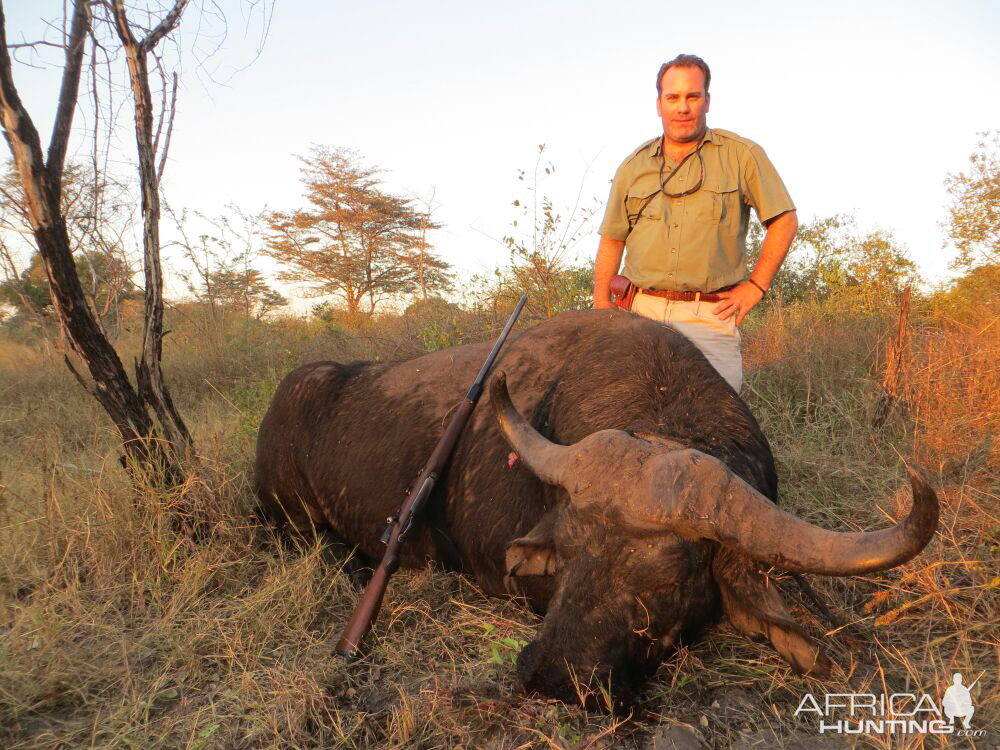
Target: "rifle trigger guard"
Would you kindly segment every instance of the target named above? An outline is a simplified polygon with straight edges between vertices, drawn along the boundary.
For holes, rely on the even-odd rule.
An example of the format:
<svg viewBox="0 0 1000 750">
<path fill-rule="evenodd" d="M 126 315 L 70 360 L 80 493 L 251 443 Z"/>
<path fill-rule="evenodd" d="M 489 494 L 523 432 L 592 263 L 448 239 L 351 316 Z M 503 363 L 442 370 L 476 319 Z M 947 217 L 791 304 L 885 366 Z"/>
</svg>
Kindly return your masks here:
<svg viewBox="0 0 1000 750">
<path fill-rule="evenodd" d="M 413 525 L 413 514 L 411 513 L 407 520 L 406 525 L 402 529 L 399 534 L 398 538 L 400 542 L 405 541 L 406 537 L 411 529 Z"/>
</svg>

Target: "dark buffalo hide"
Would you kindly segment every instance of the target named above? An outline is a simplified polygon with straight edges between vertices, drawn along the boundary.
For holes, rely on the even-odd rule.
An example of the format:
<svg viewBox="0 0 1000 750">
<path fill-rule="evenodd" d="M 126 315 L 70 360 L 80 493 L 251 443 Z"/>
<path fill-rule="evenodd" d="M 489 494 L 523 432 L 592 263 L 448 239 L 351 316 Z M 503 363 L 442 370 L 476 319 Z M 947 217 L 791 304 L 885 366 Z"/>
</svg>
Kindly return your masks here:
<svg viewBox="0 0 1000 750">
<path fill-rule="evenodd" d="M 403 565 L 420 566 L 431 560 L 468 574 L 490 595 L 522 594 L 545 617 L 537 636 L 519 656 L 518 677 L 528 689 L 572 700 L 579 686 L 595 679 L 609 685 L 618 705 L 628 704 L 634 690 L 681 638 L 693 638 L 723 613 L 740 632 L 766 638 L 798 672 L 824 676 L 831 665 L 800 626 L 791 620 L 774 588 L 743 549 L 638 518 L 625 498 L 643 489 L 632 484 L 647 457 L 693 449 L 715 458 L 760 495 L 776 501 L 777 481 L 771 448 L 747 406 L 689 341 L 661 324 L 612 309 L 563 314 L 510 337 L 493 370 L 505 373 L 515 407 L 548 440 L 567 447 L 608 428 L 624 431 L 642 448 L 604 470 L 596 482 L 605 493 L 601 502 L 574 503 L 565 487 L 543 483 L 511 449 L 486 398 L 478 405 L 432 498 L 421 529 L 404 547 Z M 372 559 L 381 556 L 380 534 L 443 431 L 452 410 L 462 400 L 490 348 L 489 343 L 452 348 L 398 363 L 312 363 L 285 377 L 260 427 L 255 478 L 261 503 L 272 518 L 302 530 L 328 528 Z"/>
</svg>

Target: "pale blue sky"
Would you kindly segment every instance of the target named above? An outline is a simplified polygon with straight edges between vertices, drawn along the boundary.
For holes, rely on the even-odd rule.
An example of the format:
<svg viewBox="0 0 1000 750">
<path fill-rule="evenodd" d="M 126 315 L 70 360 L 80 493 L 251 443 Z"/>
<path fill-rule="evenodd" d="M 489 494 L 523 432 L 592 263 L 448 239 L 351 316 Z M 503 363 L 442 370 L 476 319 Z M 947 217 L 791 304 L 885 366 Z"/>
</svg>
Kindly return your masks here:
<svg viewBox="0 0 1000 750">
<path fill-rule="evenodd" d="M 660 132 L 655 110 L 655 73 L 660 63 L 682 51 L 701 55 L 712 67 L 710 126 L 725 128 L 761 143 L 783 176 L 802 217 L 854 211 L 863 229 L 878 226 L 895 231 L 928 277 L 944 276 L 950 252 L 942 248 L 946 173 L 965 169 L 979 131 L 1000 127 L 1000 53 L 996 41 L 1000 2 L 921 2 L 755 3 L 719 1 L 682 7 L 662 2 L 297 2 L 278 0 L 263 55 L 223 86 L 206 82 L 188 52 L 165 188 L 171 203 L 213 213 L 230 201 L 248 210 L 295 207 L 301 203 L 296 154 L 306 154 L 310 143 L 352 147 L 385 169 L 390 189 L 423 193 L 436 188 L 437 219 L 446 226 L 435 238 L 440 253 L 466 273 L 487 270 L 506 259 L 506 251 L 484 234 L 500 238 L 514 216 L 511 200 L 524 195 L 515 170 L 533 165 L 538 144 L 545 143 L 561 177 L 545 187 L 559 205 L 572 202 L 587 162 L 592 162 L 584 193 L 605 199 L 613 169 L 634 146 Z M 61 1 L 6 0 L 8 38 L 37 35 L 38 16 L 58 17 Z M 32 112 L 46 130 L 57 83 L 42 73 L 18 69 L 18 81 Z M 220 73 L 249 59 L 252 39 L 243 43 L 238 12 L 230 11 L 231 38 L 224 55 L 214 59 Z M 585 256 L 593 252 L 597 238 L 590 238 L 579 248 Z M 194 32 L 193 13 L 184 28 L 190 39 Z"/>
</svg>

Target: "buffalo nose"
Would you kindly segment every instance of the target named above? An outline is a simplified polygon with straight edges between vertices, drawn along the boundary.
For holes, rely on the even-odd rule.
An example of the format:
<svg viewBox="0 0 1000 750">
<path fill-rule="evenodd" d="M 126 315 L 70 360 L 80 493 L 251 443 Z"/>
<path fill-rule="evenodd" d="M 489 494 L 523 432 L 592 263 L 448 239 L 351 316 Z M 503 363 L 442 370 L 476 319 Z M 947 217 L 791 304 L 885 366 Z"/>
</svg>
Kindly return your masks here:
<svg viewBox="0 0 1000 750">
<path fill-rule="evenodd" d="M 520 652 L 517 663 L 517 679 L 525 693 L 535 693 L 571 704 L 583 703 L 586 709 L 608 709 L 606 688 L 610 684 L 611 709 L 617 714 L 626 714 L 635 702 L 634 687 L 628 677 L 628 670 L 600 668 L 594 669 L 570 668 L 563 656 L 548 658 L 533 641 Z"/>
</svg>

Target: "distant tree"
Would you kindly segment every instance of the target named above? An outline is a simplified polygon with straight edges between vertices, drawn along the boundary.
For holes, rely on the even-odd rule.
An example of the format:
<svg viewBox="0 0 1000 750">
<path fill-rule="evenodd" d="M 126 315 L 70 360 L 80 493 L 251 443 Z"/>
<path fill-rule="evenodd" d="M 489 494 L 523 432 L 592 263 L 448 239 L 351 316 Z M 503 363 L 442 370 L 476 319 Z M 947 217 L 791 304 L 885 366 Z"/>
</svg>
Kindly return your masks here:
<svg viewBox="0 0 1000 750">
<path fill-rule="evenodd" d="M 409 249 L 404 249 L 400 255 L 400 260 L 414 269 L 417 275 L 417 282 L 420 292 L 420 299 L 428 301 L 433 291 L 442 291 L 452 287 L 454 276 L 450 269 L 450 265 L 432 253 L 427 235 L 429 231 L 440 229 L 441 225 L 433 220 L 433 213 L 438 206 L 434 200 L 436 192 L 433 188 L 427 196 L 414 195 L 412 199 L 422 209 L 418 214 L 418 222 L 413 244 Z"/>
<path fill-rule="evenodd" d="M 808 297 L 825 299 L 836 289 L 846 284 L 845 258 L 853 236 L 857 234 L 855 221 L 852 216 L 839 214 L 826 217 L 816 217 L 799 228 L 790 253 L 789 270 L 796 281 L 792 298 Z"/>
<path fill-rule="evenodd" d="M 128 185 L 88 166 L 72 163 L 65 166 L 61 203 L 66 222 L 69 245 L 85 297 L 99 327 L 112 341 L 117 337 L 121 323 L 121 302 L 142 293 L 134 283 L 132 263 L 126 248 L 126 240 L 132 228 L 131 194 Z M 45 265 L 36 243 L 23 186 L 12 162 L 0 179 L 0 277 L 0 297 L 15 305 L 21 313 L 34 318 L 44 333 L 47 323 L 56 321 L 43 313 L 46 307 L 52 310 Z M 31 258 L 24 268 L 23 257 Z"/>
<path fill-rule="evenodd" d="M 859 302 L 863 308 L 869 311 L 895 305 L 903 291 L 918 280 L 916 265 L 908 258 L 905 250 L 889 231 L 876 229 L 858 238 L 849 244 L 845 253 L 844 266 L 846 277 L 844 286 L 852 292 L 852 297 Z"/>
<path fill-rule="evenodd" d="M 12 253 L 5 243 L 0 246 L 0 261 L 3 265 L 5 280 L 0 283 L 0 301 L 13 306 L 21 313 L 40 319 L 46 307 L 51 304 L 47 278 L 39 255 L 35 254 L 25 269 L 20 269 Z"/>
<path fill-rule="evenodd" d="M 85 251 L 74 255 L 78 275 L 88 283 L 87 296 L 99 320 L 103 320 L 106 331 L 108 318 L 117 315 L 119 303 L 125 300 L 141 298 L 141 292 L 132 280 L 130 270 L 119 257 L 109 256 L 97 251 Z M 38 253 L 33 254 L 26 268 L 18 273 L 9 253 L 0 246 L 0 261 L 10 273 L 17 273 L 17 279 L 8 278 L 0 284 L 0 299 L 12 305 L 24 313 L 44 312 L 46 308 L 51 309 L 52 301 L 42 258 Z"/>
<path fill-rule="evenodd" d="M 949 216 L 945 228 L 949 238 L 959 252 L 951 264 L 955 268 L 968 270 L 978 265 L 1000 263 L 1000 130 L 982 133 L 982 139 L 969 159 L 971 165 L 968 173 L 961 172 L 956 175 L 948 175 L 945 184 L 952 202 L 948 208 Z"/>
<path fill-rule="evenodd" d="M 296 211 L 272 213 L 268 218 L 271 231 L 266 252 L 287 269 L 278 276 L 283 280 L 305 284 L 308 296 L 334 295 L 345 302 L 349 314 L 373 313 L 378 303 L 388 297 L 411 293 L 420 288 L 423 294 L 447 289 L 449 265 L 432 253 L 427 243 L 426 232 L 437 227 L 427 212 L 418 211 L 410 200 L 382 190 L 378 169 L 364 165 L 359 154 L 349 149 L 314 146 L 310 156 L 302 157 L 302 179 L 310 207 Z"/>
<path fill-rule="evenodd" d="M 288 305 L 289 300 L 268 285 L 260 272 L 251 268 L 242 268 L 238 270 L 223 270 L 212 272 L 209 276 L 206 288 L 210 286 L 218 303 L 225 307 L 239 310 L 244 317 L 259 319 L 275 310 Z"/>
<path fill-rule="evenodd" d="M 878 307 L 888 300 L 892 300 L 916 279 L 916 267 L 889 231 L 878 229 L 862 234 L 853 216 L 840 214 L 826 217 L 818 217 L 800 226 L 786 259 L 774 280 L 766 302 L 780 300 L 786 303 L 810 299 L 822 301 L 833 298 L 847 299 L 869 309 Z M 753 219 L 748 235 L 748 261 L 751 268 L 758 257 L 764 229 Z"/>
<path fill-rule="evenodd" d="M 931 306 L 939 316 L 946 318 L 979 326 L 984 323 L 991 324 L 996 319 L 988 316 L 985 321 L 983 316 L 984 310 L 1000 310 L 1000 264 L 984 264 L 974 268 L 937 291 L 931 298 Z"/>
<path fill-rule="evenodd" d="M 190 215 L 187 209 L 177 214 L 169 206 L 165 209 L 173 219 L 179 238 L 176 243 L 193 270 L 180 273 L 195 299 L 208 307 L 215 322 L 221 328 L 228 313 L 234 312 L 246 318 L 261 318 L 271 311 L 287 305 L 289 301 L 270 286 L 255 265 L 263 251 L 263 215 L 250 215 L 233 206 L 228 207 L 229 213 L 213 218 L 195 212 L 195 216 L 208 230 L 191 239 L 189 225 Z"/>
<path fill-rule="evenodd" d="M 11 318 L 18 314 L 32 321 L 46 355 L 51 355 L 54 350 L 49 331 L 50 316 L 46 314 L 45 308 L 50 302 L 47 280 L 44 275 L 44 269 L 30 266 L 22 269 L 19 260 L 18 254 L 13 251 L 4 237 L 0 236 L 0 268 L 3 280 L 0 284 L 0 304 L 6 308 Z M 38 276 L 40 270 L 42 275 Z"/>
<path fill-rule="evenodd" d="M 788 303 L 809 299 L 825 299 L 833 288 L 843 285 L 845 278 L 843 264 L 843 255 L 848 241 L 847 232 L 853 221 L 850 216 L 835 215 L 804 222 L 799 228 L 786 258 L 772 282 L 769 292 L 763 301 L 764 305 L 780 302 Z M 747 240 L 748 254 L 748 267 L 753 268 L 759 256 L 765 229 L 755 217 L 751 217 Z"/>
</svg>

